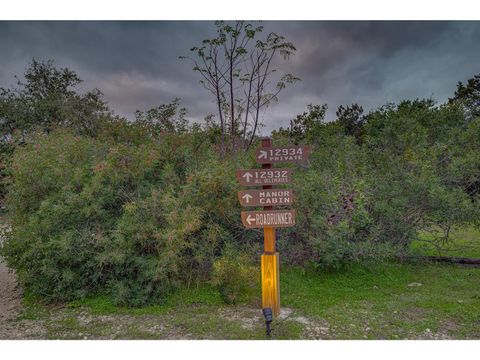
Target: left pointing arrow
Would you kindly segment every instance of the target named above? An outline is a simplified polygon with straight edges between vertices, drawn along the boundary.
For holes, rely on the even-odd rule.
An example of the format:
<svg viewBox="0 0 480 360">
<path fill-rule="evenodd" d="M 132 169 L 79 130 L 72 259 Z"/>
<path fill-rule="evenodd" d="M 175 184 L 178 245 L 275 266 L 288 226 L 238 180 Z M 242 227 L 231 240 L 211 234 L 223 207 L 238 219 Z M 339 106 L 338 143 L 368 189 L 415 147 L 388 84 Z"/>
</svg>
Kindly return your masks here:
<svg viewBox="0 0 480 360">
<path fill-rule="evenodd" d="M 251 224 L 251 222 L 256 218 L 252 217 L 250 216 L 252 215 L 248 215 L 246 218 L 246 222 L 247 221 L 250 226 Z"/>
</svg>

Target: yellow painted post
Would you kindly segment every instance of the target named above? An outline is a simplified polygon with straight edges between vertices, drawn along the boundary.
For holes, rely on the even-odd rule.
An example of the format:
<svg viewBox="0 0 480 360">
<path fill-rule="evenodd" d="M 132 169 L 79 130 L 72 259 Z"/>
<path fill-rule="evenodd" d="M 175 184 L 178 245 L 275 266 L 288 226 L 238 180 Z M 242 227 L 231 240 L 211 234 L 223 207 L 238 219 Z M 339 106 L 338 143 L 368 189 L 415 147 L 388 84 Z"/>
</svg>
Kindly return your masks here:
<svg viewBox="0 0 480 360">
<path fill-rule="evenodd" d="M 271 308 L 274 316 L 278 316 L 280 311 L 279 281 L 279 255 L 277 251 L 273 254 L 266 254 L 264 253 L 261 257 L 261 266 L 262 288 L 262 308 Z"/>
</svg>

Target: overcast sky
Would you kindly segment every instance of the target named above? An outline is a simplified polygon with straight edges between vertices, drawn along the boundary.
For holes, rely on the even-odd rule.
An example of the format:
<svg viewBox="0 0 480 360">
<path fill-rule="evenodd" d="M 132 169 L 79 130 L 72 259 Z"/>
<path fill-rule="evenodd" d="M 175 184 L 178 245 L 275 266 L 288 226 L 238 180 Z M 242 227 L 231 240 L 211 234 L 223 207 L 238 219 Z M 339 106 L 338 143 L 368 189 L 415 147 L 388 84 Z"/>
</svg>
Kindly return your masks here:
<svg viewBox="0 0 480 360">
<path fill-rule="evenodd" d="M 458 81 L 465 81 L 480 72 L 480 22 L 402 22 L 268 21 L 263 23 L 265 36 L 271 30 L 284 36 L 296 46 L 298 53 L 288 61 L 278 58 L 275 65 L 280 71 L 291 73 L 301 78 L 300 82 L 287 89 L 280 95 L 279 102 L 268 109 L 263 120 L 266 125 L 264 134 L 275 128 L 288 125 L 289 120 L 305 110 L 308 104 L 329 104 L 327 119 L 333 119 L 338 106 L 355 102 L 362 105 L 367 111 L 387 103 L 408 99 L 432 97 L 441 103 L 452 95 Z M 114 112 L 132 119 L 135 109 L 144 110 L 168 102 L 178 96 L 188 110 L 190 118 L 199 121 L 216 109 L 209 95 L 198 82 L 199 78 L 189 63 L 178 59 L 179 55 L 189 55 L 189 49 L 214 33 L 214 24 L 209 21 L 189 22 L 169 21 L 147 22 L 44 22 L 0 22 L 0 86 L 7 87 L 15 84 L 14 74 L 22 74 L 32 57 L 41 60 L 54 59 L 57 65 L 75 70 L 84 81 L 81 89 L 88 90 L 95 87 L 101 90 Z"/>
</svg>

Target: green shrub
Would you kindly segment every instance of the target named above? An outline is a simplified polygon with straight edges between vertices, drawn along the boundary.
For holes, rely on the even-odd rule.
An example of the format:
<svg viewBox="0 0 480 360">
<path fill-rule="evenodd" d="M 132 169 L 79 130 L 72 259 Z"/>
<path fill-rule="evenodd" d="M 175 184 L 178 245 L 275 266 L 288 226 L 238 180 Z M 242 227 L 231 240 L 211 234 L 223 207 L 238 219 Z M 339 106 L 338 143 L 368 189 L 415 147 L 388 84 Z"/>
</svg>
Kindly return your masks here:
<svg viewBox="0 0 480 360">
<path fill-rule="evenodd" d="M 73 136 L 66 132 L 59 132 L 52 136 L 39 135 L 34 143 L 17 149 L 12 160 L 12 179 L 6 201 L 12 223 L 12 229 L 2 250 L 10 266 L 16 269 L 20 282 L 34 294 L 58 300 L 65 300 L 74 297 L 81 297 L 101 286 L 101 276 L 98 275 L 94 259 L 101 247 L 94 236 L 97 219 L 91 219 L 84 210 L 86 202 L 83 196 L 92 168 L 103 149 L 91 139 Z"/>
<path fill-rule="evenodd" d="M 74 135 L 66 130 L 57 130 L 48 135 L 36 134 L 26 146 L 17 149 L 12 159 L 12 176 L 7 201 L 12 221 L 12 231 L 2 250 L 10 266 L 18 271 L 20 282 L 32 293 L 53 301 L 77 299 L 100 292 L 109 293 L 117 304 L 136 305 L 162 301 L 166 294 L 185 284 L 208 280 L 211 276 L 214 260 L 222 254 L 225 242 L 245 232 L 238 222 L 240 208 L 234 195 L 238 187 L 234 175 L 235 163 L 219 163 L 209 144 L 197 141 L 196 134 L 173 135 L 167 134 L 156 140 L 145 137 L 143 142 L 119 141 L 106 136 L 95 139 Z"/>
<path fill-rule="evenodd" d="M 260 282 L 260 276 L 259 267 L 252 264 L 251 258 L 244 253 L 240 252 L 231 246 L 227 246 L 223 255 L 214 262 L 213 267 L 212 283 L 220 291 L 223 301 L 228 304 L 234 304 L 246 301 L 258 290 L 258 286 Z"/>
<path fill-rule="evenodd" d="M 15 269 L 23 286 L 32 293 L 53 301 L 77 299 L 100 293 L 108 293 L 116 304 L 139 305 L 162 301 L 167 294 L 186 284 L 213 281 L 220 290 L 226 302 L 242 302 L 258 279 L 258 269 L 247 262 L 261 246 L 261 232 L 244 229 L 240 219 L 240 206 L 235 194 L 240 187 L 235 177 L 235 169 L 255 167 L 254 148 L 246 154 L 236 153 L 221 159 L 213 137 L 199 127 L 168 133 L 161 129 L 152 132 L 144 122 L 129 124 L 125 121 L 107 121 L 99 125 L 97 137 L 80 136 L 68 130 L 59 130 L 27 136 L 25 144 L 16 148 L 3 173 L 8 174 L 6 203 L 13 228 L 1 250 L 11 268 Z M 292 187 L 296 196 L 297 226 L 278 230 L 278 248 L 283 263 L 312 264 L 320 268 L 337 268 L 352 262 L 378 262 L 403 254 L 419 233 L 430 232 L 441 243 L 448 242 L 450 230 L 456 227 L 479 223 L 480 145 L 479 141 L 480 119 L 465 120 L 459 111 L 451 107 L 435 107 L 428 101 L 414 101 L 386 107 L 370 114 L 355 137 L 346 135 L 342 124 L 314 121 L 291 138 L 288 129 L 276 134 L 275 145 L 288 144 L 299 138 L 309 142 L 313 151 L 308 165 L 288 165 L 295 169 Z"/>
<path fill-rule="evenodd" d="M 434 107 L 431 101 L 408 101 L 395 106 L 388 106 L 369 115 L 362 131 L 362 141 L 358 142 L 354 136 L 346 136 L 337 123 L 319 123 L 310 129 L 306 137 L 311 139 L 313 150 L 308 167 L 296 167 L 293 188 L 296 195 L 297 227 L 282 230 L 279 245 L 287 261 L 303 264 L 312 261 L 322 267 L 338 267 L 347 262 L 380 261 L 406 253 L 409 244 L 425 231 L 436 234 L 438 244 L 449 242 L 449 233 L 454 227 L 478 224 L 480 206 L 478 192 L 480 162 L 478 133 L 480 118 L 466 122 L 459 110 L 451 107 Z M 290 142 L 277 134 L 277 142 Z"/>
<path fill-rule="evenodd" d="M 148 302 L 161 301 L 163 297 L 178 286 L 193 269 L 189 268 L 189 251 L 194 247 L 191 235 L 197 233 L 201 226 L 202 209 L 187 205 L 183 206 L 170 190 L 154 190 L 146 199 L 130 202 L 124 205 L 124 210 L 119 220 L 111 243 L 99 257 L 100 265 L 106 269 L 110 269 L 107 288 L 109 288 L 117 304 L 142 305 Z"/>
</svg>

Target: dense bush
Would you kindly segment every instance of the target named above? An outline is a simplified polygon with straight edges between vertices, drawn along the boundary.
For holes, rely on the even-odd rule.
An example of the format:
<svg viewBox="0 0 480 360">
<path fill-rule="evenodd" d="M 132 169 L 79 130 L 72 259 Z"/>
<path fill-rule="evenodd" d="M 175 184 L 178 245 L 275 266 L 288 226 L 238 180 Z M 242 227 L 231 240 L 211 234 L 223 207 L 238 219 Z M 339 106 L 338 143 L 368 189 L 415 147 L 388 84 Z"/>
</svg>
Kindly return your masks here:
<svg viewBox="0 0 480 360">
<path fill-rule="evenodd" d="M 346 263 L 371 260 L 378 261 L 386 259 L 399 252 L 398 247 L 388 241 L 382 241 L 380 231 L 384 229 L 378 227 L 371 205 L 377 200 L 374 196 L 367 164 L 368 160 L 366 152 L 356 143 L 355 138 L 338 133 L 329 137 L 330 140 L 316 145 L 311 157 L 308 169 L 298 168 L 295 174 L 294 190 L 296 198 L 297 224 L 295 228 L 282 230 L 279 245 L 288 261 L 301 264 L 312 262 L 320 266 L 337 267 Z M 336 127 L 334 123 L 327 127 Z"/>
<path fill-rule="evenodd" d="M 224 302 L 231 304 L 238 303 L 247 300 L 253 293 L 259 289 L 260 273 L 259 266 L 254 264 L 251 258 L 245 253 L 239 252 L 234 246 L 226 246 L 222 256 L 217 259 L 213 265 L 212 284 L 218 288 Z"/>
<path fill-rule="evenodd" d="M 204 125 L 190 125 L 178 101 L 136 114 L 137 121 L 132 123 L 108 113 L 99 92 L 79 96 L 74 90 L 79 80 L 73 72 L 56 70 L 48 64 L 34 64 L 21 91 L 3 90 L 0 97 L 0 118 L 3 134 L 0 152 L 0 200 L 7 185 L 6 204 L 13 227 L 1 251 L 27 291 L 53 301 L 76 299 L 99 293 L 109 293 L 117 304 L 139 305 L 162 301 L 168 293 L 185 284 L 210 281 L 217 286 L 226 302 L 241 302 L 252 288 L 258 273 L 249 262 L 261 250 L 261 231 L 243 229 L 240 219 L 240 208 L 236 195 L 239 185 L 235 178 L 235 169 L 255 167 L 254 150 L 219 154 L 221 139 L 220 130 L 211 117 Z M 308 111 L 296 117 L 289 128 L 274 132 L 274 145 L 302 143 L 312 146 L 309 164 L 289 165 L 295 169 L 293 187 L 296 196 L 297 226 L 279 230 L 278 248 L 282 255 L 282 262 L 333 268 L 352 262 L 379 261 L 403 255 L 420 232 L 431 232 L 430 240 L 436 245 L 448 242 L 452 229 L 470 224 L 480 226 L 480 119 L 477 114 L 478 89 L 461 91 L 448 104 L 437 106 L 430 100 L 404 101 L 397 105 L 390 104 L 363 116 L 362 106 L 341 107 L 334 122 L 325 122 L 326 105 L 309 106 Z M 22 119 L 27 108 L 16 106 L 24 100 L 34 105 L 32 116 Z M 242 143 L 230 138 L 232 144 Z"/>
<path fill-rule="evenodd" d="M 346 135 L 341 122 L 327 123 L 318 120 L 313 126 L 309 116 L 304 116 L 310 125 L 301 137 L 311 143 L 314 149 L 308 169 L 296 171 L 294 187 L 297 199 L 298 226 L 292 229 L 283 230 L 280 245 L 290 261 L 301 263 L 312 261 L 320 266 L 335 267 L 351 261 L 382 260 L 407 253 L 411 242 L 422 232 L 431 232 L 433 241 L 439 243 L 447 241 L 450 233 L 453 228 L 478 223 L 480 217 L 478 193 L 473 193 L 474 186 L 480 179 L 480 156 L 477 150 L 480 143 L 479 118 L 467 122 L 458 106 L 436 106 L 430 101 L 401 102 L 398 106 L 390 105 L 368 115 L 361 131 L 362 137 Z M 284 131 L 276 134 L 276 142 L 295 141 L 299 136 L 298 130 L 291 133 Z"/>
<path fill-rule="evenodd" d="M 107 290 L 118 303 L 139 305 L 151 301 L 159 301 L 167 293 L 180 284 L 209 279 L 214 259 L 221 255 L 225 240 L 239 237 L 244 231 L 238 221 L 240 208 L 234 196 L 238 186 L 234 177 L 235 161 L 218 163 L 210 144 L 194 140 L 195 134 L 163 136 L 158 142 L 145 137 L 141 144 L 110 142 L 106 138 L 98 139 L 76 136 L 65 130 L 57 130 L 48 135 L 38 134 L 24 147 L 17 149 L 12 160 L 12 182 L 7 198 L 13 229 L 3 250 L 10 266 L 16 269 L 20 280 L 31 292 L 56 300 L 72 299 Z"/>
</svg>

